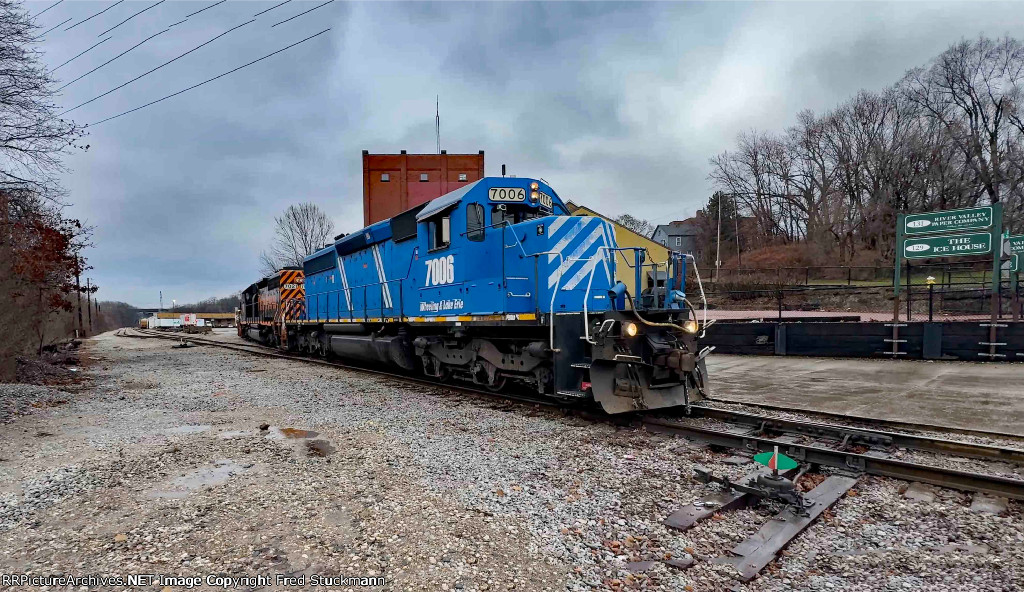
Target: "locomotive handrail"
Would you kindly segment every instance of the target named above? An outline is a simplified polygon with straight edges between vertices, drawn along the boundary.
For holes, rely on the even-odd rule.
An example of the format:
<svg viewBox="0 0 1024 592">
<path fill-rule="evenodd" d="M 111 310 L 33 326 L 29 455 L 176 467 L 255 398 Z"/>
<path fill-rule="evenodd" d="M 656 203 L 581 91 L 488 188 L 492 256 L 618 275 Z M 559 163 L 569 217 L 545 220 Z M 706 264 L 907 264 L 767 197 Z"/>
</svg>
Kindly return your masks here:
<svg viewBox="0 0 1024 592">
<path fill-rule="evenodd" d="M 703 308 L 703 320 L 700 324 L 701 328 L 700 338 L 704 338 L 707 325 L 707 302 L 701 279 L 700 280 L 699 271 L 695 258 L 692 254 L 683 254 L 684 258 L 690 258 L 693 263 L 693 267 L 698 286 L 701 296 Z"/>
<path fill-rule="evenodd" d="M 517 245 L 522 253 L 522 258 L 530 257 L 531 255 L 526 252 L 512 224 L 507 220 L 503 220 L 500 224 L 506 225 L 512 232 Z M 503 231 L 502 241 L 503 247 L 507 248 L 511 246 L 504 244 L 504 233 Z"/>
<path fill-rule="evenodd" d="M 560 261 L 556 278 L 556 283 L 555 287 L 552 291 L 551 301 L 549 307 L 550 345 L 550 349 L 554 350 L 554 310 L 555 300 L 560 287 L 561 274 L 561 267 L 564 262 L 564 257 L 561 252 L 553 251 L 536 253 L 530 256 L 537 257 L 544 255 L 557 255 Z"/>
<path fill-rule="evenodd" d="M 369 308 L 366 296 L 370 287 L 378 286 L 383 296 L 384 285 L 398 282 L 399 286 L 399 294 L 400 306 L 396 308 L 394 303 L 390 306 L 384 306 L 384 300 L 382 296 L 381 301 L 381 316 L 383 319 L 385 310 L 399 311 L 397 316 L 404 318 L 404 311 L 401 307 L 401 303 L 405 302 L 402 293 L 402 284 L 406 278 L 395 278 L 389 279 L 384 282 L 375 282 L 355 286 L 351 286 L 346 290 L 350 293 L 355 290 L 362 288 L 363 294 L 363 306 L 364 312 L 363 317 L 365 321 Z M 342 293 L 346 291 L 345 287 L 316 294 L 316 320 L 326 320 L 330 321 L 329 306 L 327 310 L 327 319 L 322 319 L 320 311 L 322 307 L 320 306 L 322 297 L 326 299 L 328 304 L 331 295 L 338 295 L 338 312 L 340 317 L 342 312 L 340 298 Z M 346 306 L 350 319 L 354 319 L 354 314 L 355 306 Z"/>
</svg>

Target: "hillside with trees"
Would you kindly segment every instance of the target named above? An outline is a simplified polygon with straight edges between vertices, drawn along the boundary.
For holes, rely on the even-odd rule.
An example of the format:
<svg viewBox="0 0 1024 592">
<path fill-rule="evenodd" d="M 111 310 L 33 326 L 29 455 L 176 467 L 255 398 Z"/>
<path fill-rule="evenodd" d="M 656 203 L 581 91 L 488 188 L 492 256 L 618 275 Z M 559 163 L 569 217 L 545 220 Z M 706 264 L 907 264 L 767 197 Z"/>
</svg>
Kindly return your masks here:
<svg viewBox="0 0 1024 592">
<path fill-rule="evenodd" d="M 958 42 L 927 64 L 910 70 L 890 87 L 877 91 L 863 91 L 826 113 L 800 112 L 794 125 L 784 130 L 752 130 L 739 135 L 735 147 L 712 158 L 710 178 L 718 192 L 699 216 L 706 228 L 702 233 L 703 261 L 714 260 L 719 198 L 736 205 L 723 209 L 723 244 L 735 251 L 735 210 L 746 223 L 740 230 L 743 251 L 788 246 L 790 251 L 815 264 L 890 264 L 893 257 L 896 214 L 977 206 L 1003 202 L 1005 228 L 1019 232 L 1024 229 L 1024 51 L 1019 40 L 980 38 Z"/>
</svg>

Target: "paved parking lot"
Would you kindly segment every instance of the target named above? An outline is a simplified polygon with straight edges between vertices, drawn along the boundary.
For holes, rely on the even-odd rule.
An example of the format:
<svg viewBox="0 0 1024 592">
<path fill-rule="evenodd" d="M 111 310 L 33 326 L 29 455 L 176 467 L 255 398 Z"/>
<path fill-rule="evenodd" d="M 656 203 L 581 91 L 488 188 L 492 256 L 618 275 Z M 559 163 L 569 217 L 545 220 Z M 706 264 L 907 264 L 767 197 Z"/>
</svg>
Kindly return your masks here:
<svg viewBox="0 0 1024 592">
<path fill-rule="evenodd" d="M 767 405 L 874 419 L 941 426 L 1018 436 L 1024 435 L 1024 365 L 1013 363 L 988 363 L 753 356 L 711 355 L 708 362 L 712 397 L 727 401 Z"/>
</svg>

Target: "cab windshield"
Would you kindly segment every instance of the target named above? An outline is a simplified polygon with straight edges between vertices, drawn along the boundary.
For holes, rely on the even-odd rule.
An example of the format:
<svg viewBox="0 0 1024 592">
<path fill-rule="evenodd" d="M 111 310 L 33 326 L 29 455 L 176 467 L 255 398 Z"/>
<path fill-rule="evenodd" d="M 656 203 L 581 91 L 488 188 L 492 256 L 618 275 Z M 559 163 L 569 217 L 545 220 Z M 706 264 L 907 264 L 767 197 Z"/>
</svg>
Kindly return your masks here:
<svg viewBox="0 0 1024 592">
<path fill-rule="evenodd" d="M 550 214 L 544 213 L 537 209 L 522 205 L 499 204 L 492 207 L 491 224 L 496 226 L 501 224 L 506 221 L 510 224 L 516 224 L 525 221 L 545 216 Z"/>
</svg>

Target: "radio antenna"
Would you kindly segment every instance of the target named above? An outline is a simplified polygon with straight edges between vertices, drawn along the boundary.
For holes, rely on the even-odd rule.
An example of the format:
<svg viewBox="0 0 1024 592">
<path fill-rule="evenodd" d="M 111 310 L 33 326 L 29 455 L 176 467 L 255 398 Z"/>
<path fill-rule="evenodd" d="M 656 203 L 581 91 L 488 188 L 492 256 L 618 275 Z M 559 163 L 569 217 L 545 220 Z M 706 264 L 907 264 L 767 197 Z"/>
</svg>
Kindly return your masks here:
<svg viewBox="0 0 1024 592">
<path fill-rule="evenodd" d="M 439 129 L 440 124 L 439 115 L 439 94 L 436 97 L 436 112 L 435 116 L 436 136 L 436 141 L 437 153 L 440 154 L 441 153 L 440 142 L 440 133 Z"/>
</svg>

